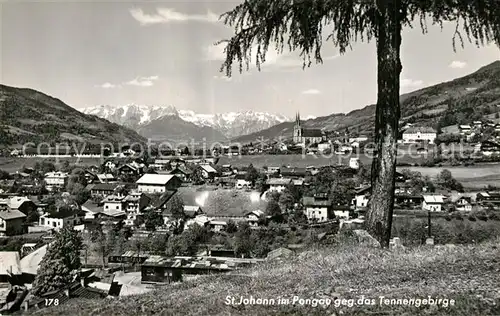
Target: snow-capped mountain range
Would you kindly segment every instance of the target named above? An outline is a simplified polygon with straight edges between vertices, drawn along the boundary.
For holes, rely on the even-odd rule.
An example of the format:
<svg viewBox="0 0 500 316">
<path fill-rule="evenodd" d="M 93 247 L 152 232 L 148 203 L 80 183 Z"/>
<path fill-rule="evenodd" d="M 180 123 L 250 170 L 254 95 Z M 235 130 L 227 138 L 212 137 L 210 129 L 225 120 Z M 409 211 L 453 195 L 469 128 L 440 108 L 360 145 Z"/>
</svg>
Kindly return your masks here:
<svg viewBox="0 0 500 316">
<path fill-rule="evenodd" d="M 179 110 L 172 106 L 163 106 L 159 105 L 153 106 L 131 104 L 123 106 L 112 106 L 106 105 L 79 109 L 85 114 L 89 114 L 104 118 L 112 122 L 132 128 L 140 131 L 147 129 L 149 124 L 164 117 L 176 117 L 182 120 L 203 128 L 209 127 L 220 133 L 229 139 L 240 136 L 256 132 L 286 121 L 290 121 L 289 118 L 283 115 L 252 111 L 232 112 L 217 114 L 202 114 L 187 110 Z M 155 126 L 158 126 L 157 121 Z"/>
</svg>

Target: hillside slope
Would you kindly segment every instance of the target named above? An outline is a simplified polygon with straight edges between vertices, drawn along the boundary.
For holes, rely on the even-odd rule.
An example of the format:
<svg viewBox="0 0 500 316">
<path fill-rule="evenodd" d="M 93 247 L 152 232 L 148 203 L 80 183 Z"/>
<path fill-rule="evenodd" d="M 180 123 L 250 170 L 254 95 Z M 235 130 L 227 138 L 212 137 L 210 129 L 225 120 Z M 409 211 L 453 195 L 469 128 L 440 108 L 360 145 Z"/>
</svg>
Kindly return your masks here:
<svg viewBox="0 0 500 316">
<path fill-rule="evenodd" d="M 470 123 L 473 119 L 495 119 L 495 114 L 500 112 L 500 61 L 496 61 L 467 76 L 418 90 L 401 96 L 401 123 L 411 122 L 420 125 L 431 126 L 435 128 L 456 124 Z M 346 114 L 335 114 L 304 121 L 303 125 L 307 128 L 322 128 L 328 131 L 342 131 L 347 127 L 352 131 L 362 133 L 372 133 L 374 128 L 375 105 L 370 105 L 360 109 L 352 111 Z M 293 130 L 293 122 L 287 122 L 259 132 L 236 138 L 235 141 L 246 142 L 255 141 L 260 138 L 269 139 L 275 139 L 280 137 L 291 138 Z"/>
<path fill-rule="evenodd" d="M 15 144 L 20 144 L 28 142 L 91 142 L 95 143 L 104 142 L 145 142 L 144 138 L 133 131 L 98 117 L 84 114 L 57 99 L 32 89 L 19 88 L 0 85 L 0 143 Z"/>
<path fill-rule="evenodd" d="M 267 262 L 253 268 L 236 271 L 234 275 L 200 276 L 193 280 L 169 285 L 159 290 L 140 295 L 106 300 L 72 301 L 66 304 L 27 313 L 37 315 L 325 315 L 500 315 L 500 263 L 497 257 L 497 248 L 500 244 L 499 240 L 478 245 L 428 248 L 420 247 L 401 252 L 395 252 L 349 244 L 307 252 L 283 261 Z M 291 302 L 295 296 L 301 299 L 332 299 L 330 307 L 297 305 L 226 305 L 227 298 L 235 298 L 236 303 L 242 298 L 269 299 L 288 298 Z M 428 297 L 455 300 L 454 306 L 428 306 L 388 305 L 380 303 L 380 296 L 391 299 L 427 299 Z M 363 296 L 369 300 L 360 304 L 358 300 Z M 349 306 L 347 299 L 352 299 L 353 306 Z"/>
</svg>

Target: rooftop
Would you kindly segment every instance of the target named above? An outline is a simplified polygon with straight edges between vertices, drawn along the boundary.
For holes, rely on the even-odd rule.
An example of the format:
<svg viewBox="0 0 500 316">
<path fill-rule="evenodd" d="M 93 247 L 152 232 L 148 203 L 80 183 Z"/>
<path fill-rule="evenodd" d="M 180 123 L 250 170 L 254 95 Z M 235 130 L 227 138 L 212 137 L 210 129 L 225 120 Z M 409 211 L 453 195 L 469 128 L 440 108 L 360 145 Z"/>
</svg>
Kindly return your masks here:
<svg viewBox="0 0 500 316">
<path fill-rule="evenodd" d="M 158 174 L 144 174 L 140 179 L 135 182 L 138 184 L 149 184 L 162 185 L 166 185 L 171 179 L 175 177 L 174 175 Z"/>
<path fill-rule="evenodd" d="M 313 197 L 303 197 L 303 205 L 307 207 L 308 206 L 323 206 L 327 207 L 328 206 L 332 206 L 332 201 L 328 199 L 317 199 Z"/>
<path fill-rule="evenodd" d="M 10 209 L 12 210 L 0 211 L 0 218 L 4 220 L 10 220 L 20 218 L 24 218 L 27 216 L 23 213 L 15 209 Z"/>
<path fill-rule="evenodd" d="M 440 203 L 438 204 L 444 203 L 444 197 L 441 195 L 423 195 L 423 198 L 426 203 Z"/>
<path fill-rule="evenodd" d="M 421 127 L 410 127 L 404 131 L 404 134 L 421 133 L 436 133 L 436 130 L 431 127 L 419 126 Z"/>
<path fill-rule="evenodd" d="M 98 183 L 96 184 L 91 184 L 87 186 L 87 190 L 108 191 L 113 191 L 122 185 L 118 183 Z"/>
<path fill-rule="evenodd" d="M 47 251 L 48 245 L 45 245 L 41 247 L 30 253 L 24 257 L 20 260 L 20 266 L 22 273 L 30 274 L 35 275 L 37 274 L 37 271 L 42 259 L 45 255 Z"/>
<path fill-rule="evenodd" d="M 20 256 L 18 252 L 16 251 L 4 251 L 0 252 L 0 275 L 6 275 L 10 273 L 17 275 L 21 274 Z"/>
<path fill-rule="evenodd" d="M 199 166 L 204 170 L 209 173 L 217 173 L 217 170 L 215 169 L 211 166 L 207 164 L 203 164 Z"/>
<path fill-rule="evenodd" d="M 292 181 L 292 180 L 288 178 L 271 178 L 267 180 L 267 184 L 270 185 L 288 185 L 293 182 Z"/>
</svg>

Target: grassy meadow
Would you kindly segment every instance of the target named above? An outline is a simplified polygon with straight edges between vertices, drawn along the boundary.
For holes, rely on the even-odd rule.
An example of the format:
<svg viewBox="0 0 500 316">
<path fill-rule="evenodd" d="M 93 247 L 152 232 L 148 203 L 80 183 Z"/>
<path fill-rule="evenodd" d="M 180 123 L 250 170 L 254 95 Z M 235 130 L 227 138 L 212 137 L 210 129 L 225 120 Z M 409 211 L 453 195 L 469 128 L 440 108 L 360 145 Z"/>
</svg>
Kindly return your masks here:
<svg viewBox="0 0 500 316">
<path fill-rule="evenodd" d="M 500 262 L 498 258 L 499 239 L 480 244 L 430 247 L 417 247 L 396 251 L 364 247 L 354 243 L 347 237 L 336 244 L 307 251 L 286 259 L 264 263 L 254 267 L 236 271 L 229 275 L 200 276 L 195 279 L 175 284 L 141 295 L 102 300 L 75 300 L 63 305 L 30 312 L 34 315 L 342 315 L 500 315 Z M 429 295 L 433 299 L 448 299 L 448 304 L 412 306 L 404 305 L 386 305 L 380 297 L 391 299 L 427 299 Z M 242 296 L 248 298 L 275 299 L 274 305 L 269 299 L 269 305 L 245 305 L 227 304 L 233 297 L 237 304 Z M 301 304 L 297 301 L 292 305 L 294 298 L 310 299 L 309 304 Z M 278 304 L 278 298 L 289 298 L 289 304 Z M 324 299 L 316 307 L 311 299 Z"/>
<path fill-rule="evenodd" d="M 21 158 L 4 157 L 0 157 L 0 169 L 4 170 L 8 172 L 14 172 L 19 170 L 23 167 L 32 167 L 38 162 L 47 161 L 51 162 L 55 164 L 59 164 L 65 161 L 69 161 L 70 164 L 76 164 L 83 167 L 93 165 L 99 165 L 104 161 L 100 158 L 79 158 L 75 157 L 67 158 L 43 158 L 39 157 Z"/>
</svg>

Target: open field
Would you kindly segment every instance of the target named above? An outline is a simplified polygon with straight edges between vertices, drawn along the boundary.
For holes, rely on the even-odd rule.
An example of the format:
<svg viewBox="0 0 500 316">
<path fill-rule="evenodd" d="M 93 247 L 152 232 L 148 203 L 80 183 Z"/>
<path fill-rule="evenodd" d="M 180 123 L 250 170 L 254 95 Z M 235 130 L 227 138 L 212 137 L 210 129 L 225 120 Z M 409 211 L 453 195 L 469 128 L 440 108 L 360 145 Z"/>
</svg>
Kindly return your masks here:
<svg viewBox="0 0 500 316">
<path fill-rule="evenodd" d="M 371 155 L 367 154 L 342 154 L 320 155 L 310 155 L 292 154 L 290 155 L 256 155 L 236 156 L 230 157 L 224 156 L 219 159 L 219 164 L 230 164 L 236 166 L 246 166 L 251 163 L 256 167 L 289 165 L 297 167 L 318 166 L 323 166 L 341 164 L 345 165 L 349 163 L 350 158 L 359 158 L 361 163 L 366 166 L 371 164 Z M 408 155 L 397 159 L 399 163 L 420 163 L 425 161 L 426 159 L 424 154 L 420 155 L 416 155 L 412 157 Z"/>
<path fill-rule="evenodd" d="M 0 157 L 0 169 L 4 170 L 8 172 L 14 172 L 22 168 L 23 166 L 28 167 L 34 167 L 35 163 L 44 161 L 49 161 L 55 164 L 65 162 L 63 161 L 68 161 L 72 164 L 78 162 L 78 165 L 82 166 L 97 165 L 104 161 L 100 158 L 75 158 L 77 157 L 69 158 L 43 158 L 39 157 L 21 158 L 10 158 Z"/>
<path fill-rule="evenodd" d="M 305 252 L 283 261 L 267 262 L 253 268 L 238 270 L 232 275 L 201 276 L 194 281 L 173 284 L 162 289 L 141 295 L 105 300 L 91 300 L 71 301 L 64 305 L 30 312 L 36 315 L 330 315 L 500 315 L 500 262 L 497 257 L 500 240 L 491 241 L 486 243 L 466 246 L 416 247 L 401 252 L 362 247 L 347 240 L 336 245 Z M 447 299 L 448 304 L 432 305 L 388 305 L 381 301 L 381 296 L 392 299 Z M 247 299 L 251 296 L 255 299 L 268 299 L 269 304 L 240 305 L 230 304 L 232 297 L 237 304 L 241 297 Z M 292 304 L 294 297 L 302 299 L 331 299 L 330 304 L 307 305 L 296 302 Z M 288 299 L 289 304 L 277 304 L 278 297 Z"/>
<path fill-rule="evenodd" d="M 456 167 L 452 166 L 442 167 L 405 167 L 413 171 L 417 171 L 432 178 L 436 177 L 436 175 L 444 169 L 449 170 L 456 179 L 460 181 L 468 179 L 489 180 L 494 180 L 499 179 L 496 177 L 500 177 L 500 164 L 478 164 L 478 165 L 463 167 L 465 166 L 460 166 Z M 400 169 L 406 169 L 404 168 L 397 168 Z"/>
</svg>

